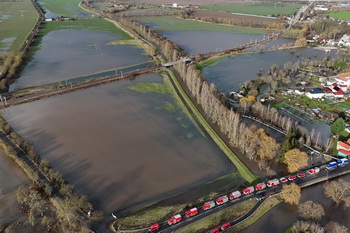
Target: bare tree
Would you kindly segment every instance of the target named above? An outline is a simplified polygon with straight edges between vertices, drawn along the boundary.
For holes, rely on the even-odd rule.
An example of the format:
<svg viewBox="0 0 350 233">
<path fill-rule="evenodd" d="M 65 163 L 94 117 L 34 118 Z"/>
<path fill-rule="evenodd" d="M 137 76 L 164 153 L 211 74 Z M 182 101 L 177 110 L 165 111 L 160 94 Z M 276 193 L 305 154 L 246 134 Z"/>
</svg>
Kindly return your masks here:
<svg viewBox="0 0 350 233">
<path fill-rule="evenodd" d="M 325 232 L 323 228 L 318 224 L 314 222 L 310 221 L 297 221 L 297 222 L 293 224 L 291 231 L 294 233 L 305 233 L 309 232 L 312 233 L 323 233 Z"/>
<path fill-rule="evenodd" d="M 337 205 L 341 203 L 342 201 L 346 201 L 350 196 L 350 182 L 345 181 L 341 179 L 337 180 L 339 181 L 335 181 L 327 182 L 324 186 L 324 192 L 325 196 L 329 198 L 334 201 Z"/>
<path fill-rule="evenodd" d="M 294 183 L 290 183 L 292 184 L 283 185 L 283 187 L 281 191 L 281 197 L 284 201 L 285 202 L 292 205 L 298 205 L 300 201 L 301 193 L 301 188 L 297 185 Z"/>
<path fill-rule="evenodd" d="M 298 210 L 299 216 L 305 219 L 316 220 L 320 219 L 321 217 L 325 215 L 325 212 L 323 207 L 319 204 L 310 200 L 300 204 L 298 207 Z"/>
<path fill-rule="evenodd" d="M 344 226 L 339 224 L 339 223 L 331 221 L 331 222 L 328 223 L 325 227 L 326 232 L 329 233 L 348 233 L 348 228 Z"/>
</svg>

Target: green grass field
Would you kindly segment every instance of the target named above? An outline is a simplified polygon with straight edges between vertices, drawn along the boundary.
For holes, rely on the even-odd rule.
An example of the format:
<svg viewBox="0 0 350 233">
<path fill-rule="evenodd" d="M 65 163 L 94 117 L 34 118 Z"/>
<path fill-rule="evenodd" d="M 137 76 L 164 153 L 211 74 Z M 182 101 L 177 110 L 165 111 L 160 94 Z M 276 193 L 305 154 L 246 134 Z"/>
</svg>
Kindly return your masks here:
<svg viewBox="0 0 350 233">
<path fill-rule="evenodd" d="M 266 16 L 271 15 L 287 15 L 292 14 L 298 11 L 298 7 L 299 8 L 304 4 L 290 3 L 262 3 L 258 4 L 247 4 L 225 5 L 209 5 L 201 7 L 204 9 L 219 11 L 222 11 L 235 13 L 239 13 L 257 15 L 262 15 Z"/>
<path fill-rule="evenodd" d="M 157 29 L 164 31 L 171 30 L 203 30 L 212 31 L 229 32 L 233 33 L 252 34 L 265 34 L 267 30 L 261 29 L 252 28 L 238 27 L 228 26 L 202 22 L 179 19 L 174 17 L 142 17 L 137 19 L 142 22 L 148 24 L 153 25 L 155 24 L 159 26 Z"/>
<path fill-rule="evenodd" d="M 345 12 L 331 13 L 329 13 L 328 16 L 335 18 L 342 19 L 346 19 L 346 20 L 350 19 L 350 11 Z"/>
<path fill-rule="evenodd" d="M 96 18 L 94 19 L 79 19 L 72 21 L 56 21 L 43 23 L 40 29 L 39 35 L 37 36 L 44 36 L 50 32 L 53 31 L 65 29 L 86 30 L 100 31 L 117 34 L 120 35 L 122 40 L 132 39 L 131 38 L 131 37 L 112 23 L 104 19 L 100 18 Z"/>
<path fill-rule="evenodd" d="M 18 51 L 26 39 L 31 30 L 34 26 L 38 18 L 36 11 L 30 0 L 24 0 L 20 2 L 4 2 L 0 1 L 0 54 L 7 52 L 14 52 Z"/>
<path fill-rule="evenodd" d="M 39 2 L 42 7 L 43 8 L 59 16 L 64 16 L 71 17 L 81 15 L 90 15 L 90 13 L 86 11 L 79 7 L 79 2 L 80 4 L 81 0 L 42 0 Z"/>
</svg>

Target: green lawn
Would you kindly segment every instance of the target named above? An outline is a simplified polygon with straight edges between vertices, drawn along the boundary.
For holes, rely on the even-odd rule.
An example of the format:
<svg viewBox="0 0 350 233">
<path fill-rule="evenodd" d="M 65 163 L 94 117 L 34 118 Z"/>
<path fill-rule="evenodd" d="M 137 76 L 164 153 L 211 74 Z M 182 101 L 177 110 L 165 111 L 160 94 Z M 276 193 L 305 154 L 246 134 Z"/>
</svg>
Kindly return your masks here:
<svg viewBox="0 0 350 233">
<path fill-rule="evenodd" d="M 163 31 L 174 30 L 191 30 L 189 31 L 198 30 L 216 31 L 236 33 L 251 34 L 265 34 L 267 30 L 254 28 L 238 27 L 228 26 L 201 22 L 189 20 L 185 20 L 173 17 L 141 17 L 137 19 L 144 23 L 152 25 L 156 24 L 156 25 L 160 27 L 156 28 Z"/>
<path fill-rule="evenodd" d="M 14 52 L 18 51 L 26 39 L 31 30 L 34 26 L 38 18 L 36 11 L 30 0 L 22 0 L 24 1 L 12 2 L 6 2 L 0 1 L 0 54 L 7 52 Z"/>
<path fill-rule="evenodd" d="M 287 15 L 292 14 L 298 11 L 298 8 L 305 4 L 289 3 L 261 3 L 259 4 L 246 4 L 224 5 L 209 5 L 201 7 L 204 9 L 219 11 L 222 11 L 235 13 L 239 13 L 257 15 L 265 15 L 263 16 L 272 15 L 276 15 L 278 14 L 283 15 Z"/>
<path fill-rule="evenodd" d="M 350 13 L 349 11 L 347 12 L 343 12 L 333 13 L 329 13 L 328 16 L 340 19 L 350 19 Z"/>
<path fill-rule="evenodd" d="M 64 16 L 71 17 L 81 15 L 81 14 L 85 15 L 89 15 L 92 14 L 88 12 L 79 7 L 79 2 L 80 4 L 81 0 L 42 0 L 38 2 L 40 3 L 40 5 L 45 9 L 59 16 Z"/>
</svg>

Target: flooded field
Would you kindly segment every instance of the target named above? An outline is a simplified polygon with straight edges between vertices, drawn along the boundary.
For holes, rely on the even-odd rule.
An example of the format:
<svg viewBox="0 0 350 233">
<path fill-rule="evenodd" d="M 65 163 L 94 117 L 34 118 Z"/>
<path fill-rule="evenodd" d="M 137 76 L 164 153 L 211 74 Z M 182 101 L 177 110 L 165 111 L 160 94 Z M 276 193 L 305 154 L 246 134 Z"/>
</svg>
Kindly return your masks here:
<svg viewBox="0 0 350 233">
<path fill-rule="evenodd" d="M 264 74 L 273 64 L 276 64 L 282 66 L 289 61 L 294 62 L 303 58 L 317 59 L 321 59 L 327 56 L 335 57 L 336 50 L 329 53 L 327 53 L 322 50 L 311 48 L 299 48 L 295 49 L 295 53 L 292 53 L 288 50 L 282 50 L 259 53 L 252 53 L 242 54 L 225 58 L 210 66 L 204 68 L 203 73 L 206 80 L 215 84 L 219 91 L 227 93 L 231 91 L 235 91 L 245 82 L 256 78 L 259 69 L 262 69 Z"/>
<path fill-rule="evenodd" d="M 26 185 L 28 181 L 25 174 L 17 167 L 13 161 L 6 157 L 3 150 L 0 148 L 0 225 L 8 224 L 20 219 L 23 215 L 19 213 L 17 206 L 17 201 L 15 192 L 20 185 Z"/>
<path fill-rule="evenodd" d="M 54 168 L 63 173 L 65 178 L 81 193 L 88 195 L 98 207 L 108 212 L 117 210 L 149 199 L 184 190 L 192 186 L 214 178 L 234 170 L 217 146 L 210 140 L 203 136 L 190 120 L 176 107 L 175 102 L 171 95 L 166 93 L 141 93 L 127 88 L 144 82 L 162 83 L 162 77 L 155 74 L 140 77 L 132 81 L 122 81 L 15 107 L 8 110 L 3 115 L 19 134 L 32 141 L 42 156 L 51 162 Z"/>
<path fill-rule="evenodd" d="M 224 32 L 210 31 L 187 31 L 162 31 L 161 34 L 176 43 L 190 55 L 194 56 L 199 53 L 203 53 L 220 51 L 240 46 L 244 44 L 252 42 L 252 44 L 256 40 L 263 40 L 263 35 L 259 34 L 245 34 Z"/>
<path fill-rule="evenodd" d="M 291 206 L 284 203 L 281 203 L 273 209 L 266 214 L 255 223 L 246 229 L 240 232 L 244 233 L 255 232 L 264 233 L 279 232 L 283 232 L 290 226 L 298 219 L 297 208 L 296 206 Z M 350 217 L 347 213 L 347 210 L 342 206 L 337 206 L 327 198 L 324 197 L 323 192 L 323 183 L 303 189 L 302 192 L 301 203 L 310 200 L 317 202 L 323 205 L 326 215 L 318 222 L 324 227 L 328 222 L 333 221 L 337 222 L 345 226 L 350 230 Z M 347 175 L 341 178 L 350 182 L 350 175 Z"/>
<path fill-rule="evenodd" d="M 74 77 L 114 68 L 122 67 L 147 61 L 149 57 L 144 54 L 144 50 L 130 45 L 108 45 L 109 42 L 116 40 L 121 37 L 119 35 L 110 33 L 84 30 L 61 30 L 51 32 L 42 39 L 41 45 L 41 49 L 35 53 L 33 57 L 24 69 L 19 79 L 9 87 L 11 91 L 21 88 Z M 126 55 L 128 59 L 125 59 Z"/>
</svg>

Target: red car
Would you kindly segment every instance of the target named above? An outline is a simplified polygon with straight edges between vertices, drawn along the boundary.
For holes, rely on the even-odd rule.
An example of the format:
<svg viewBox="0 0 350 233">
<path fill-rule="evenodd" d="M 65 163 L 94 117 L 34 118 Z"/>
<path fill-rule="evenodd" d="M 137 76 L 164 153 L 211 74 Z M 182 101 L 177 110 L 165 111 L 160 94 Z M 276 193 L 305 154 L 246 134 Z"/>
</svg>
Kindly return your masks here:
<svg viewBox="0 0 350 233">
<path fill-rule="evenodd" d="M 304 173 L 300 173 L 296 176 L 298 176 L 298 178 L 303 178 L 307 175 Z"/>
<path fill-rule="evenodd" d="M 309 169 L 308 172 L 310 175 L 317 174 L 321 171 L 320 170 L 318 167 L 314 167 L 316 168 Z"/>
<path fill-rule="evenodd" d="M 157 231 L 160 227 L 161 226 L 157 223 L 152 225 L 151 225 L 148 230 L 151 232 Z"/>
<path fill-rule="evenodd" d="M 280 178 L 280 182 L 283 183 L 287 182 L 289 180 L 285 177 L 281 177 L 283 178 Z"/>
<path fill-rule="evenodd" d="M 225 230 L 231 227 L 231 223 L 228 222 L 228 223 L 223 224 L 220 229 L 223 230 Z"/>
<path fill-rule="evenodd" d="M 220 230 L 217 228 L 215 228 L 211 230 L 210 233 L 219 233 Z"/>
<path fill-rule="evenodd" d="M 297 177 L 296 175 L 292 175 L 288 177 L 289 182 L 290 181 L 294 181 Z"/>
</svg>

